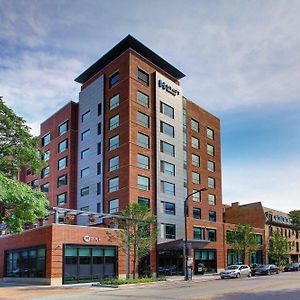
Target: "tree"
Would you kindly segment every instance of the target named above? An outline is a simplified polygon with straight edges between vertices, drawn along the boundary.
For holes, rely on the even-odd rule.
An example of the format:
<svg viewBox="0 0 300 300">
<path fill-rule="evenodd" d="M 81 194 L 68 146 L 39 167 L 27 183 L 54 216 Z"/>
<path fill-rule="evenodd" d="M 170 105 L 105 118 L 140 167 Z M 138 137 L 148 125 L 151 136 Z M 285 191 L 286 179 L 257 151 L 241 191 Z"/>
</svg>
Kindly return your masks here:
<svg viewBox="0 0 300 300">
<path fill-rule="evenodd" d="M 272 237 L 269 242 L 269 254 L 272 260 L 276 261 L 277 266 L 281 266 L 285 264 L 289 256 L 290 247 L 290 243 L 287 238 L 282 235 L 281 235 L 279 231 L 275 231 L 272 235 Z"/>
<path fill-rule="evenodd" d="M 228 231 L 226 239 L 227 243 L 233 247 L 233 250 L 236 257 L 242 256 L 243 263 L 244 261 L 245 263 L 245 257 L 247 256 L 258 248 L 258 244 L 256 239 L 256 235 L 253 231 L 253 227 L 251 225 L 245 224 L 247 225 L 238 224 L 235 230 Z"/>
<path fill-rule="evenodd" d="M 292 220 L 292 223 L 295 228 L 299 233 L 300 229 L 300 210 L 294 210 L 290 212 L 289 213 L 289 214 Z"/>
<path fill-rule="evenodd" d="M 136 268 L 142 257 L 146 256 L 150 252 L 151 248 L 156 242 L 157 233 L 156 224 L 156 217 L 150 214 L 150 209 L 146 205 L 142 205 L 135 203 L 130 203 L 126 208 L 121 211 L 121 218 L 117 220 L 118 227 L 122 230 L 117 232 L 116 236 L 113 238 L 118 238 L 120 241 L 120 246 L 127 254 L 132 253 L 133 255 L 133 278 L 135 278 Z"/>
<path fill-rule="evenodd" d="M 36 172 L 40 170 L 44 163 L 41 159 L 41 152 L 38 148 L 38 138 L 30 135 L 28 127 L 23 119 L 15 114 L 11 109 L 6 106 L 1 96 L 0 99 L 0 224 L 5 224 L 12 233 L 21 232 L 25 224 L 31 224 L 36 222 L 37 218 L 44 217 L 47 213 L 46 207 L 48 203 L 45 194 L 13 179 L 23 167 L 31 168 Z"/>
</svg>

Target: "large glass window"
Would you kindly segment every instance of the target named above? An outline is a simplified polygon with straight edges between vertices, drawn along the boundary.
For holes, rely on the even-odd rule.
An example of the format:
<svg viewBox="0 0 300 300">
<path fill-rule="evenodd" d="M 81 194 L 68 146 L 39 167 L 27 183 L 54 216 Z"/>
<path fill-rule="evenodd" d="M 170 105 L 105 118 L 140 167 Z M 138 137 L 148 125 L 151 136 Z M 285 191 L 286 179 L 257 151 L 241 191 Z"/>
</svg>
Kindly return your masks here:
<svg viewBox="0 0 300 300">
<path fill-rule="evenodd" d="M 109 159 L 109 170 L 110 172 L 115 170 L 119 168 L 119 156 L 116 156 Z"/>
<path fill-rule="evenodd" d="M 149 148 L 149 136 L 141 133 L 139 132 L 138 131 L 137 137 L 137 141 L 138 145 L 145 148 Z"/>
<path fill-rule="evenodd" d="M 145 176 L 138 175 L 138 189 L 145 190 L 150 190 L 150 178 Z"/>
<path fill-rule="evenodd" d="M 200 184 L 200 174 L 196 172 L 192 172 L 192 183 L 196 184 Z"/>
<path fill-rule="evenodd" d="M 90 153 L 90 149 L 88 148 L 81 151 L 81 159 L 84 159 L 88 157 Z"/>
<path fill-rule="evenodd" d="M 213 172 L 215 171 L 215 163 L 212 161 L 208 160 L 207 163 L 207 167 L 208 171 Z"/>
<path fill-rule="evenodd" d="M 66 203 L 67 203 L 67 193 L 65 192 L 66 193 L 59 194 L 57 197 L 57 205 L 60 206 L 58 205 L 62 205 Z"/>
<path fill-rule="evenodd" d="M 199 149 L 200 147 L 200 142 L 198 138 L 194 137 L 192 137 L 192 147 L 196 149 Z"/>
<path fill-rule="evenodd" d="M 211 177 L 208 177 L 208 187 L 211 188 L 215 188 L 215 179 Z"/>
<path fill-rule="evenodd" d="M 208 204 L 211 205 L 216 205 L 216 196 L 213 194 L 208 194 Z"/>
<path fill-rule="evenodd" d="M 87 139 L 90 135 L 90 129 L 87 130 L 81 133 L 81 140 L 83 141 Z"/>
<path fill-rule="evenodd" d="M 148 74 L 140 69 L 138 69 L 138 81 L 148 86 L 149 84 L 149 74 Z"/>
<path fill-rule="evenodd" d="M 67 184 L 67 174 L 64 175 L 59 177 L 58 176 L 57 183 L 57 187 L 59 187 L 66 186 Z"/>
<path fill-rule="evenodd" d="M 51 139 L 51 136 L 49 132 L 48 134 L 43 137 L 42 138 L 42 147 L 43 147 L 49 144 Z"/>
<path fill-rule="evenodd" d="M 201 219 L 201 209 L 199 208 L 193 207 L 193 218 L 196 219 Z"/>
<path fill-rule="evenodd" d="M 197 132 L 199 132 L 199 122 L 193 119 L 191 119 L 191 129 Z"/>
<path fill-rule="evenodd" d="M 176 225 L 174 224 L 165 224 L 165 239 L 175 239 L 176 237 Z"/>
<path fill-rule="evenodd" d="M 142 126 L 146 128 L 149 128 L 149 116 L 143 113 L 139 112 L 137 112 L 137 123 Z"/>
<path fill-rule="evenodd" d="M 147 156 L 141 154 L 137 154 L 137 166 L 144 169 L 149 169 L 150 167 L 150 158 Z"/>
<path fill-rule="evenodd" d="M 116 178 L 112 178 L 108 180 L 108 192 L 113 192 L 118 190 L 119 188 L 119 177 L 114 177 Z"/>
<path fill-rule="evenodd" d="M 33 248 L 21 249 L 17 250 L 7 251 L 5 253 L 5 268 L 4 272 L 6 277 L 20 277 L 41 278 L 45 278 L 46 264 L 45 247 L 35 247 Z"/>
<path fill-rule="evenodd" d="M 112 199 L 114 200 L 110 200 L 109 203 L 109 213 L 115 213 L 119 212 L 119 199 Z"/>
<path fill-rule="evenodd" d="M 80 189 L 82 190 L 80 190 L 81 192 L 81 197 L 83 197 L 89 195 L 89 186 L 85 187 Z"/>
<path fill-rule="evenodd" d="M 200 191 L 197 192 L 197 190 L 193 190 L 194 195 L 193 193 L 192 198 L 192 200 L 198 202 L 200 202 L 201 198 L 200 200 Z"/>
<path fill-rule="evenodd" d="M 204 240 L 204 228 L 200 227 L 193 227 L 193 238 L 196 240 Z"/>
<path fill-rule="evenodd" d="M 58 131 L 59 136 L 60 136 L 67 132 L 68 130 L 68 121 L 65 121 L 64 123 L 59 126 Z"/>
<path fill-rule="evenodd" d="M 161 152 L 162 152 L 169 155 L 174 157 L 175 155 L 175 146 L 166 142 L 162 141 L 160 141 L 160 148 Z"/>
<path fill-rule="evenodd" d="M 61 159 L 58 161 L 58 170 L 61 170 L 67 167 L 67 157 L 65 157 Z"/>
<path fill-rule="evenodd" d="M 167 104 L 163 102 L 160 102 L 160 112 L 166 115 L 167 116 L 172 117 L 170 118 L 174 119 L 174 108 Z"/>
<path fill-rule="evenodd" d="M 167 182 L 165 181 L 161 181 L 161 191 L 166 194 L 173 196 L 175 195 L 175 184 L 173 183 Z"/>
<path fill-rule="evenodd" d="M 119 114 L 118 114 L 114 116 L 109 119 L 109 129 L 112 130 L 118 127 L 119 125 Z"/>
<path fill-rule="evenodd" d="M 109 88 L 111 88 L 117 84 L 120 80 L 120 76 L 119 72 L 120 71 L 116 72 L 109 77 Z"/>
<path fill-rule="evenodd" d="M 150 199 L 148 198 L 142 197 L 138 197 L 138 204 L 143 205 L 147 205 L 145 206 L 150 207 Z"/>
<path fill-rule="evenodd" d="M 87 167 L 81 170 L 81 178 L 86 177 L 90 174 L 89 173 L 90 168 L 88 167 Z"/>
<path fill-rule="evenodd" d="M 41 178 L 45 178 L 49 176 L 50 174 L 50 167 L 48 166 L 44 168 L 43 168 L 41 172 Z"/>
<path fill-rule="evenodd" d="M 149 107 L 149 96 L 139 91 L 137 93 L 137 103 L 145 107 Z"/>
<path fill-rule="evenodd" d="M 192 154 L 192 165 L 198 167 L 200 166 L 200 157 L 198 155 L 194 154 Z"/>
<path fill-rule="evenodd" d="M 50 158 L 50 150 L 48 150 L 44 152 L 42 158 L 44 161 L 48 161 Z"/>
<path fill-rule="evenodd" d="M 206 132 L 206 134 L 209 139 L 214 140 L 214 130 L 210 128 L 207 127 Z"/>
<path fill-rule="evenodd" d="M 206 238 L 211 241 L 215 242 L 216 240 L 216 229 L 207 228 L 206 231 Z"/>
<path fill-rule="evenodd" d="M 114 108 L 119 106 L 119 94 L 116 95 L 112 97 L 111 99 L 110 97 L 109 104 L 109 108 L 110 110 L 114 109 Z"/>
<path fill-rule="evenodd" d="M 90 111 L 86 111 L 88 112 L 83 113 L 81 117 L 81 122 L 83 123 L 89 120 L 91 115 L 91 112 Z"/>
<path fill-rule="evenodd" d="M 161 161 L 161 172 L 162 172 L 169 175 L 174 176 L 175 176 L 175 165 L 171 163 L 165 161 Z"/>
<path fill-rule="evenodd" d="M 175 215 L 175 203 L 167 202 L 163 202 L 163 206 L 164 212 L 165 214 L 174 215 Z"/>
<path fill-rule="evenodd" d="M 213 146 L 209 144 L 207 144 L 207 153 L 212 156 L 216 155 L 215 154 L 215 151 L 214 146 Z"/>
<path fill-rule="evenodd" d="M 209 221 L 214 222 L 216 222 L 216 211 L 209 210 Z"/>
<path fill-rule="evenodd" d="M 66 139 L 64 140 L 58 144 L 58 152 L 60 153 L 64 151 L 68 148 L 68 140 Z"/>
<path fill-rule="evenodd" d="M 111 137 L 109 140 L 109 150 L 113 150 L 118 148 L 119 146 L 119 135 L 118 135 Z"/>
<path fill-rule="evenodd" d="M 171 125 L 162 121 L 160 121 L 160 131 L 165 134 L 171 137 L 174 137 L 174 127 Z"/>
<path fill-rule="evenodd" d="M 41 191 L 45 193 L 49 192 L 49 183 L 45 183 L 44 185 L 41 185 Z"/>
</svg>

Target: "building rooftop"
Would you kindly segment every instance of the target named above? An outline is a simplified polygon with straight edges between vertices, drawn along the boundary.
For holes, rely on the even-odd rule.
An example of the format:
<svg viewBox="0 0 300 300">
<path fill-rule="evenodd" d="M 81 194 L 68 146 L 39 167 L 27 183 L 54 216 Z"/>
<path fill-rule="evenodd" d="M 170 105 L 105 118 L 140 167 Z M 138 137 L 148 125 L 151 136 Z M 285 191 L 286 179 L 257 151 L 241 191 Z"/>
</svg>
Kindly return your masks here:
<svg viewBox="0 0 300 300">
<path fill-rule="evenodd" d="M 173 66 L 158 55 L 150 49 L 136 39 L 130 35 L 126 37 L 110 50 L 87 69 L 76 78 L 75 81 L 82 84 L 91 78 L 102 69 L 128 49 L 132 49 L 169 74 L 178 80 L 184 77 L 186 75 Z"/>
</svg>

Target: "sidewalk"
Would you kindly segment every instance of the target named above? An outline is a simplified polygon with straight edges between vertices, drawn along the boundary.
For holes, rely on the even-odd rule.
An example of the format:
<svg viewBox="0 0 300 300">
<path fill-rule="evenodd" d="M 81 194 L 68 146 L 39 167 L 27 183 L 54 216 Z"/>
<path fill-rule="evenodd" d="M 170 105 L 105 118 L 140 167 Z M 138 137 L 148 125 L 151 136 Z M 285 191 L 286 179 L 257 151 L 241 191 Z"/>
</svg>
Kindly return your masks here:
<svg viewBox="0 0 300 300">
<path fill-rule="evenodd" d="M 212 273 L 214 274 L 197 275 L 193 275 L 192 280 L 193 281 L 207 281 L 220 279 L 220 277 L 218 273 Z M 169 281 L 184 281 L 184 276 L 166 276 L 166 280 Z"/>
</svg>

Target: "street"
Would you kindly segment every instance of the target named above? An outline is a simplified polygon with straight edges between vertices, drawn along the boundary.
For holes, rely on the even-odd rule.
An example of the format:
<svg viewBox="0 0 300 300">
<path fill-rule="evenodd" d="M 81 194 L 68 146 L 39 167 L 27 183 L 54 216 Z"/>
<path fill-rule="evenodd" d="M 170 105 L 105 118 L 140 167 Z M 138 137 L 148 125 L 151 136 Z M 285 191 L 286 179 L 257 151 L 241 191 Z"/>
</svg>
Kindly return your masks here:
<svg viewBox="0 0 300 300">
<path fill-rule="evenodd" d="M 44 300 L 65 299 L 80 300 L 84 298 L 86 300 L 103 299 L 107 300 L 124 299 L 161 299 L 165 300 L 182 299 L 200 299 L 232 300 L 265 299 L 280 299 L 285 298 L 289 300 L 300 300 L 300 272 L 292 272 L 290 273 L 282 273 L 278 275 L 267 276 L 237 279 L 201 281 L 197 280 L 190 282 L 179 281 L 155 283 L 140 285 L 126 286 L 118 288 L 110 288 L 83 286 L 79 287 L 69 286 L 60 287 L 32 286 L 15 286 L 3 283 L 0 283 L 0 299 L 39 299 Z"/>
</svg>

